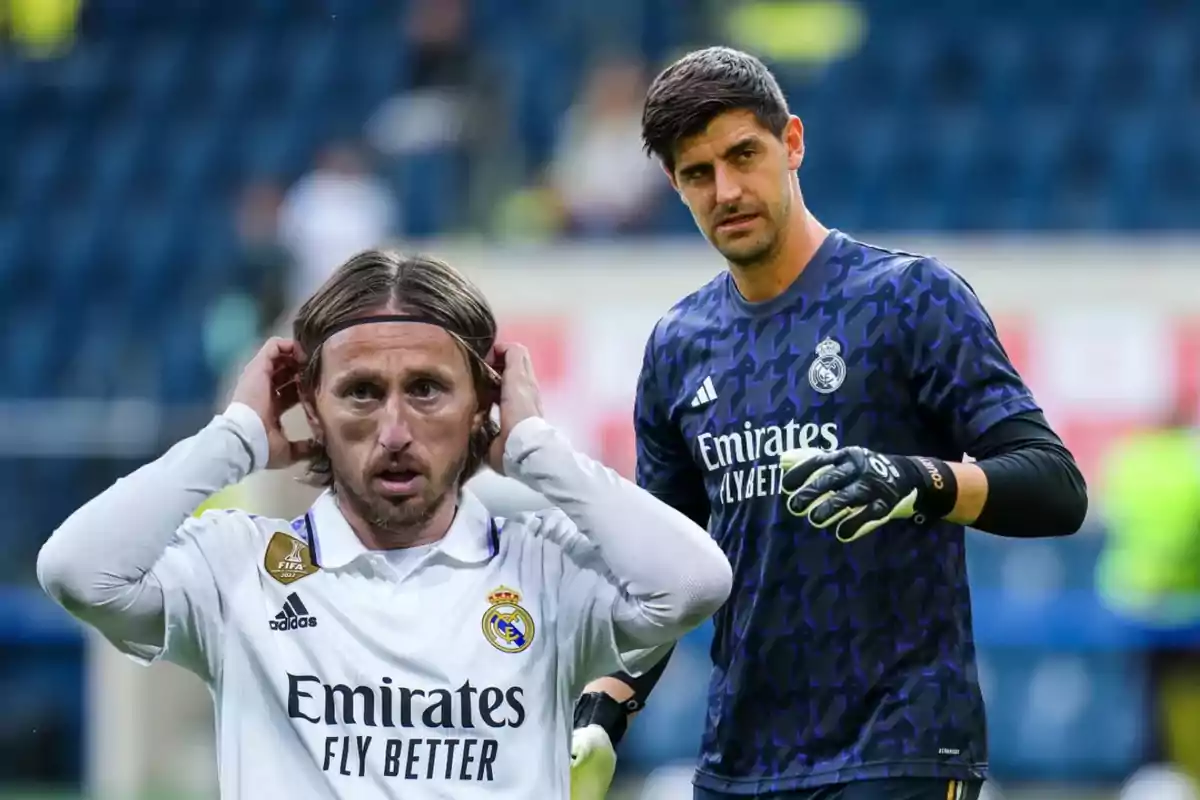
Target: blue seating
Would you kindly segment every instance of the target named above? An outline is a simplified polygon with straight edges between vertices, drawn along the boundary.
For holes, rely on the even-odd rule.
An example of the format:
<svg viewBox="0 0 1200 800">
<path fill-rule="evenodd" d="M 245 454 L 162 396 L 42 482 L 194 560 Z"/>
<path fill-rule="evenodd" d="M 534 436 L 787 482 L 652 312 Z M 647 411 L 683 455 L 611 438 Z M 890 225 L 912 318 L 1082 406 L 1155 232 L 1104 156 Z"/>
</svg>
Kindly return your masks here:
<svg viewBox="0 0 1200 800">
<path fill-rule="evenodd" d="M 398 159 L 392 184 L 399 189 L 398 198 L 404 218 L 401 230 L 406 234 L 415 238 L 434 236 L 440 232 L 453 231 L 462 224 L 465 202 L 463 173 L 465 160 L 463 154 L 455 148 L 439 148 Z M 445 198 L 445 202 L 429 204 L 426 199 L 431 196 Z"/>
<path fill-rule="evenodd" d="M 314 151 L 331 136 L 360 132 L 368 116 L 409 80 L 411 55 L 399 36 L 404 2 L 192 0 L 167 4 L 95 0 L 87 5 L 80 42 L 61 59 L 42 63 L 8 60 L 0 71 L 0 274 L 19 283 L 36 269 L 66 295 L 46 295 L 44 303 L 103 296 L 98 282 L 114 285 L 111 302 L 155 304 L 121 310 L 130 319 L 173 318 L 163 305 L 220 291 L 228 233 L 214 245 L 213 224 L 230 213 L 229 197 L 251 175 L 290 180 L 307 169 Z M 809 154 L 801 176 L 810 202 L 837 224 L 859 230 L 1194 229 L 1200 207 L 1200 151 L 1194 139 L 1200 73 L 1194 47 L 1200 14 L 1187 4 L 1160 5 L 1131 19 L 1127 1 L 907 3 L 903 14 L 884 0 L 867 0 L 868 37 L 860 50 L 821 69 L 775 66 L 808 129 Z M 704 33 L 683 0 L 613 0 L 604 9 L 534 0 L 475 0 L 468 29 L 496 96 L 490 134 L 516 147 L 510 161 L 519 180 L 534 180 L 552 155 L 562 115 L 576 97 L 587 66 L 610 34 L 636 45 L 651 68 Z M 402 227 L 412 235 L 436 235 L 465 225 L 469 154 L 452 146 L 380 164 L 407 214 Z M 207 252 L 204 280 L 187 292 L 165 291 L 181 284 L 179 254 Z M 665 206 L 655 216 L 657 230 L 693 235 L 686 212 Z M 61 362 L 24 365 L 53 385 Z"/>
<path fill-rule="evenodd" d="M 182 401 L 206 402 L 214 388 L 202 370 L 198 319 L 178 326 L 224 288 L 234 264 L 230 197 L 249 177 L 295 178 L 329 136 L 358 132 L 376 107 L 410 81 L 412 54 L 399 38 L 403 2 L 208 0 L 150 4 L 128 0 L 94 0 L 86 5 L 81 39 L 63 58 L 39 64 L 7 58 L 0 72 L 0 117 L 16 123 L 0 126 L 0 279 L 20 293 L 3 301 L 19 332 L 5 343 L 0 395 L 28 396 L 51 387 L 110 394 L 122 378 Z M 1195 52 L 1200 12 L 1186 4 L 1165 4 L 1129 19 L 1129 2 L 961 0 L 918 0 L 898 10 L 885 0 L 866 0 L 869 36 L 859 51 L 817 70 L 775 65 L 807 128 L 809 151 L 801 176 L 808 201 L 828 220 L 849 229 L 971 230 L 1194 230 L 1200 205 L 1200 146 L 1192 134 L 1200 120 L 1200 65 Z M 613 28 L 638 47 L 651 68 L 703 34 L 684 0 L 614 0 L 600 16 L 595 8 L 537 0 L 475 0 L 469 31 L 498 103 L 488 134 L 513 145 L 512 163 L 519 180 L 533 180 L 552 155 L 562 115 L 577 95 L 589 63 Z M 380 163 L 405 215 L 399 227 L 412 236 L 429 236 L 465 226 L 469 153 L 449 145 Z M 687 210 L 669 201 L 655 212 L 655 229 L 669 235 L 695 236 Z M 88 322 L 87 342 L 65 338 L 48 322 L 66 308 Z M 121 362 L 80 374 L 62 373 L 107 359 Z M 153 352 L 146 342 L 161 342 L 171 358 Z M 159 363 L 172 374 L 154 378 Z"/>
<path fill-rule="evenodd" d="M 35 308 L 13 310 L 8 318 L 11 322 L 10 335 L 6 335 L 4 345 L 6 395 L 20 399 L 30 399 L 43 396 L 46 390 L 44 379 L 46 375 L 45 365 L 53 358 L 53 346 L 54 334 L 52 322 Z"/>
<path fill-rule="evenodd" d="M 1128 3 L 975 1 L 908 3 L 903 14 L 882 0 L 868 0 L 869 35 L 861 50 L 818 71 L 779 65 L 779 75 L 808 125 L 810 150 L 802 176 L 810 202 L 840 224 L 861 229 L 966 230 L 1041 229 L 1181 229 L 1195 226 L 1200 193 L 1194 111 L 1200 90 L 1194 45 L 1200 14 L 1183 4 L 1165 5 L 1129 20 Z M 150 302 L 152 287 L 173 285 L 174 253 L 200 250 L 211 236 L 191 210 L 200 206 L 227 214 L 229 193 L 250 175 L 295 178 L 327 136 L 360 130 L 368 115 L 408 80 L 410 55 L 398 35 L 403 3 L 291 2 L 284 0 L 201 0 L 159 5 L 119 0 L 96 0 L 87 6 L 82 38 L 66 57 L 46 63 L 8 62 L 0 72 L 0 114 L 18 124 L 0 126 L 0 274 L 16 278 L 36 268 L 87 298 L 87 281 L 104 280 L 134 287 L 118 295 L 128 302 Z M 477 53 L 500 94 L 493 134 L 516 145 L 520 178 L 536 177 L 552 154 L 561 116 L 579 91 L 595 40 L 616 26 L 654 65 L 696 37 L 699 28 L 681 0 L 617 0 L 604 13 L 540 0 L 476 0 L 470 25 Z M 413 234 L 432 235 L 462 226 L 468 157 L 454 148 L 410 155 L 384 168 L 409 214 L 404 226 Z M 137 202 L 162 204 L 113 235 L 111 213 Z M 664 209 L 655 216 L 661 232 L 692 235 L 688 215 Z M 99 246 L 115 274 L 94 268 Z"/>
<path fill-rule="evenodd" d="M 810 127 L 811 149 L 804 176 L 811 201 L 866 229 L 1174 228 L 1195 224 L 1194 146 L 1162 138 L 1172 128 L 1187 129 L 1170 113 L 1196 101 L 1194 44 L 1199 14 L 1180 3 L 1144 13 L 1131 22 L 1128 3 L 971 1 L 907 3 L 903 15 L 882 0 L 864 2 L 869 35 L 861 50 L 815 73 L 779 65 L 781 77 Z M 329 135 L 359 130 L 368 115 L 407 80 L 408 54 L 398 36 L 403 3 L 196 0 L 162 5 L 116 0 L 96 0 L 87 7 L 82 41 L 58 63 L 13 65 L 0 71 L 0 112 L 21 124 L 0 128 L 0 209 L 30 213 L 60 204 L 60 193 L 83 194 L 97 208 L 119 206 L 134 192 L 160 191 L 170 212 L 184 217 L 183 247 L 205 238 L 205 231 L 187 225 L 187 207 L 218 201 L 250 173 L 292 178 L 306 167 L 314 149 Z M 615 29 L 640 47 L 652 66 L 698 36 L 694 17 L 679 0 L 618 0 L 597 11 L 538 0 L 502 3 L 476 0 L 470 32 L 508 110 L 495 118 L 495 133 L 519 145 L 526 179 L 538 174 L 552 153 L 559 122 L 581 85 L 593 42 Z M 399 194 L 422 198 L 411 229 L 429 235 L 460 224 L 466 172 L 460 155 L 413 156 L 390 172 Z M 688 232 L 687 218 L 663 212 L 662 231 Z M 79 272 L 79 249 L 54 248 L 69 263 L 55 273 Z M 152 231 L 115 244 L 145 254 Z"/>
</svg>

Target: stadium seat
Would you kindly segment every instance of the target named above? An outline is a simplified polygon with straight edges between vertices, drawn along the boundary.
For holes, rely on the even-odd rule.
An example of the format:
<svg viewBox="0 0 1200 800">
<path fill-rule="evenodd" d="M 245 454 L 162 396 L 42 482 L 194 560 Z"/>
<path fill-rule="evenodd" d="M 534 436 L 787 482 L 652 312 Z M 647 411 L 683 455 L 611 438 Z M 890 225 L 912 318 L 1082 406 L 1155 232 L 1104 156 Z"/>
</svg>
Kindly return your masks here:
<svg viewBox="0 0 1200 800">
<path fill-rule="evenodd" d="M 1159 6 L 1130 25 L 1122 2 L 1007 3 L 991 0 L 910 3 L 902 14 L 883 0 L 867 0 L 868 36 L 859 51 L 818 71 L 779 70 L 809 128 L 811 155 L 803 173 L 811 201 L 852 228 L 932 230 L 1079 229 L 1178 229 L 1192 224 L 1199 196 L 1194 143 L 1162 139 L 1162 130 L 1188 130 L 1188 120 L 1171 115 L 1199 95 L 1193 44 L 1199 13 L 1180 4 Z M 71 53 L 50 64 L 13 63 L 0 72 L 0 113 L 19 122 L 0 131 L 0 207 L 32 220 L 64 202 L 114 208 L 148 192 L 162 198 L 177 247 L 196 250 L 208 233 L 189 220 L 189 207 L 216 207 L 251 174 L 290 180 L 309 168 L 311 156 L 329 135 L 358 131 L 381 102 L 407 84 L 409 55 L 398 32 L 404 3 L 360 4 L 344 1 L 297 5 L 283 0 L 201 0 L 154 6 L 123 0 L 94 0 L 85 10 L 83 37 Z M 481 59 L 506 89 L 496 134 L 519 142 L 526 157 L 519 180 L 535 177 L 553 150 L 562 113 L 571 105 L 603 31 L 614 19 L 652 67 L 697 36 L 677 0 L 617 1 L 600 22 L 590 10 L 539 0 L 503 3 L 481 0 L 473 4 L 469 27 Z M 392 171 L 414 234 L 429 235 L 460 226 L 465 176 L 461 155 L 449 150 L 406 157 Z M 89 274 L 86 231 L 53 246 L 52 275 Z M 149 250 L 166 246 L 149 230 L 125 268 L 152 287 Z M 688 215 L 665 204 L 655 223 L 662 232 L 691 235 Z M 29 269 L 19 244 L 31 236 L 5 230 L 0 244 L 18 260 L 4 265 L 5 274 Z"/>
<path fill-rule="evenodd" d="M 433 236 L 440 232 L 454 231 L 462 224 L 465 199 L 463 191 L 465 156 L 455 148 L 439 148 L 405 156 L 397 160 L 394 170 L 394 184 L 404 218 L 402 229 L 408 236 L 419 238 Z"/>
</svg>

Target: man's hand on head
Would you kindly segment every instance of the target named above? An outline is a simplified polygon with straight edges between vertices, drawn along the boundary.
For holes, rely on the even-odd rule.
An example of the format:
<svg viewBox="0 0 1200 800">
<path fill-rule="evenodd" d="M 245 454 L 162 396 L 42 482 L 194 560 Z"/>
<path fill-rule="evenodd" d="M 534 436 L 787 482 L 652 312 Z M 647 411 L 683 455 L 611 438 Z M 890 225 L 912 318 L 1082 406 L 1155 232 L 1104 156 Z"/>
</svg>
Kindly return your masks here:
<svg viewBox="0 0 1200 800">
<path fill-rule="evenodd" d="M 503 474 L 503 464 L 504 450 L 508 437 L 517 424 L 526 419 L 543 415 L 541 399 L 530 354 L 527 348 L 519 344 L 497 343 L 493 349 L 493 366 L 502 378 L 499 395 L 500 429 L 489 450 L 488 465 L 497 472 Z"/>
<path fill-rule="evenodd" d="M 238 380 L 231 401 L 246 405 L 257 413 L 266 430 L 269 447 L 268 469 L 281 469 L 311 457 L 314 441 L 289 441 L 282 428 L 281 416 L 300 403 L 299 378 L 305 358 L 298 344 L 290 340 L 274 337 L 267 341 L 246 366 Z"/>
</svg>

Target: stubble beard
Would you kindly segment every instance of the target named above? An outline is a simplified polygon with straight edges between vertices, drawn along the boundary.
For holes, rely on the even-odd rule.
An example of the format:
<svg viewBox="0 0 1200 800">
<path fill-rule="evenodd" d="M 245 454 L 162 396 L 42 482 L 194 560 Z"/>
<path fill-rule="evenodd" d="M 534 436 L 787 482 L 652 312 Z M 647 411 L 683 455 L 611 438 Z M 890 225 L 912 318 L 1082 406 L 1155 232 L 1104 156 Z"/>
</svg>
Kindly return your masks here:
<svg viewBox="0 0 1200 800">
<path fill-rule="evenodd" d="M 778 233 L 767 232 L 763 239 L 748 247 L 742 242 L 731 243 L 735 246 L 723 249 L 717 248 L 729 264 L 747 270 L 751 270 L 760 265 L 768 263 L 778 248 Z"/>
<path fill-rule="evenodd" d="M 726 260 L 730 264 L 743 269 L 752 269 L 761 264 L 767 263 L 778 249 L 780 240 L 780 232 L 772 218 L 764 215 L 763 221 L 767 229 L 763 233 L 761 239 L 751 242 L 736 239 L 726 242 L 724 248 L 717 242 L 713 242 L 716 248 Z"/>
<path fill-rule="evenodd" d="M 447 502 L 456 503 L 459 490 L 459 480 L 465 466 L 465 453 L 448 472 L 442 473 L 439 480 L 431 479 L 420 494 L 401 499 L 392 500 L 373 491 L 370 487 L 370 477 L 364 476 L 360 481 L 352 483 L 335 478 L 335 491 L 339 504 L 348 504 L 355 514 L 377 534 L 390 540 L 403 541 L 420 538 L 432 520 Z"/>
</svg>

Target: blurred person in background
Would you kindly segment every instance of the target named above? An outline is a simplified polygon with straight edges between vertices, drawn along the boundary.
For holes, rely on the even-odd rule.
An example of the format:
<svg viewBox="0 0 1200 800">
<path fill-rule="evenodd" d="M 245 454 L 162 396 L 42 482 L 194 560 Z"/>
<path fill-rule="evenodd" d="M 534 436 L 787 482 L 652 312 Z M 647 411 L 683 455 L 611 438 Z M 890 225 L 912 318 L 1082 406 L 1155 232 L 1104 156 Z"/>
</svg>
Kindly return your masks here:
<svg viewBox="0 0 1200 800">
<path fill-rule="evenodd" d="M 271 181 L 256 181 L 247 186 L 238 205 L 236 223 L 239 249 L 238 254 L 237 284 L 240 291 L 255 300 L 257 315 L 256 330 L 260 338 L 264 338 L 287 310 L 286 293 L 288 281 L 295 266 L 295 258 L 280 239 L 280 212 L 284 196 L 279 186 Z"/>
<path fill-rule="evenodd" d="M 463 0 L 417 0 L 409 5 L 404 22 L 404 38 L 410 51 L 410 65 L 409 85 L 414 92 L 428 91 L 455 95 L 469 83 L 472 51 L 467 35 L 467 9 Z"/>
<path fill-rule="evenodd" d="M 725 601 L 731 580 L 728 561 L 701 527 L 571 446 L 541 415 L 540 395 L 527 349 L 495 342 L 497 323 L 478 288 L 445 263 L 370 250 L 345 263 L 298 311 L 292 340 L 271 338 L 246 367 L 228 408 L 201 431 L 83 505 L 56 530 L 38 557 L 38 579 L 49 594 L 140 664 L 165 659 L 193 672 L 211 686 L 218 713 L 220 792 L 227 797 L 358 798 L 394 796 L 400 780 L 406 797 L 533 798 L 567 795 L 569 713 L 587 679 L 623 665 L 638 673 Z M 306 515 L 290 521 L 221 510 L 190 517 L 208 496 L 256 471 L 302 463 L 324 492 Z M 555 509 L 500 522 L 461 486 L 485 461 L 552 500 Z M 290 441 L 279 424 L 282 413 L 302 406 L 314 438 Z"/>
<path fill-rule="evenodd" d="M 320 151 L 313 170 L 294 184 L 285 195 L 279 221 L 279 239 L 291 252 L 296 264 L 288 286 L 287 299 L 289 307 L 295 308 L 329 277 L 331 265 L 339 264 L 358 252 L 383 245 L 395 232 L 398 216 L 397 202 L 390 189 L 373 175 L 362 149 L 351 142 L 334 142 Z"/>
<path fill-rule="evenodd" d="M 279 238 L 279 212 L 283 193 L 274 182 L 257 180 L 245 187 L 237 207 L 235 220 L 238 248 L 233 279 L 210 309 L 206 323 L 206 340 L 213 374 L 225 374 L 242 359 L 248 360 L 256 344 L 267 337 L 280 320 L 286 308 L 288 286 L 296 262 Z"/>
<path fill-rule="evenodd" d="M 665 199 L 666 194 L 658 167 L 643 152 L 640 144 L 641 102 L 646 87 L 642 66 L 638 61 L 614 56 L 603 60 L 592 72 L 581 97 L 564 118 L 556 151 L 548 171 L 549 187 L 558 206 L 568 234 L 581 237 L 639 233 L 650 230 L 656 206 Z"/>
<path fill-rule="evenodd" d="M 467 10 L 462 0 L 418 0 L 409 5 L 400 23 L 402 38 L 410 52 L 408 63 L 399 92 L 384 102 L 367 123 L 366 130 L 369 142 L 384 157 L 391 159 L 407 154 L 458 144 L 465 135 L 464 127 L 470 110 L 473 53 L 466 32 Z"/>
<path fill-rule="evenodd" d="M 935 258 L 878 248 L 826 227 L 807 209 L 796 175 L 806 155 L 803 124 L 790 111 L 777 81 L 761 61 L 743 52 L 717 46 L 689 54 L 662 71 L 647 91 L 641 135 L 711 245 L 725 257 L 729 268 L 661 317 L 646 345 L 635 401 L 638 483 L 709 530 L 735 566 L 735 590 L 715 618 L 707 722 L 694 781 L 697 800 L 753 796 L 792 800 L 978 800 L 988 770 L 986 715 L 978 678 L 965 550 L 965 526 L 1007 537 L 1066 536 L 1081 528 L 1087 509 L 1086 485 L 1077 465 L 1007 356 L 989 316 L 969 284 Z M 590 684 L 577 707 L 578 769 L 582 777 L 590 761 L 607 764 L 632 712 L 646 702 L 660 671 L 641 677 L 614 675 Z"/>
<path fill-rule="evenodd" d="M 1151 764 L 1172 763 L 1200 780 L 1200 647 L 1160 641 L 1159 635 L 1181 628 L 1200 630 L 1200 415 L 1200 397 L 1192 391 L 1182 392 L 1157 427 L 1130 435 L 1112 449 L 1106 460 L 1105 507 L 1109 525 L 1103 553 L 1097 567 L 1097 587 L 1106 604 L 1119 614 L 1147 629 L 1152 643 L 1147 654 L 1150 702 L 1147 715 L 1150 745 L 1146 760 Z"/>
</svg>

